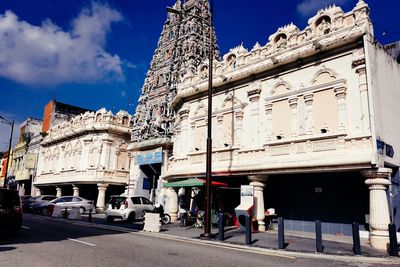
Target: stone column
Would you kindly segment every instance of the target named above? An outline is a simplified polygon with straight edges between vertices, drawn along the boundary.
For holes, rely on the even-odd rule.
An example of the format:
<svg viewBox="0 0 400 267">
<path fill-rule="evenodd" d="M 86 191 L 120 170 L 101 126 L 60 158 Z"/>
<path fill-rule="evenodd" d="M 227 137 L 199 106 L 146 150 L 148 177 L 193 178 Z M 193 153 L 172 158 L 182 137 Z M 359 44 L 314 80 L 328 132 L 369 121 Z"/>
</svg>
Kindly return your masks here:
<svg viewBox="0 0 400 267">
<path fill-rule="evenodd" d="M 83 140 L 83 144 L 81 156 L 80 162 L 80 166 L 77 166 L 77 169 L 83 170 L 87 168 L 89 165 L 89 147 L 92 140 L 89 138 Z"/>
<path fill-rule="evenodd" d="M 62 145 L 61 146 L 58 162 L 58 167 L 56 168 L 56 172 L 60 172 L 65 169 L 67 168 L 65 160 L 65 146 L 64 144 Z"/>
<path fill-rule="evenodd" d="M 172 222 L 177 221 L 178 217 L 178 196 L 174 189 L 170 188 L 169 187 L 167 194 L 167 199 L 166 203 L 167 205 L 166 209 L 168 214 L 171 216 L 171 220 Z"/>
<path fill-rule="evenodd" d="M 182 140 L 181 133 L 182 133 L 181 129 L 181 125 L 179 123 L 175 128 L 175 133 L 174 135 L 175 139 L 173 148 L 174 152 L 174 155 L 178 157 L 181 156 L 182 146 L 183 148 L 181 141 Z"/>
<path fill-rule="evenodd" d="M 338 127 L 339 131 L 343 131 L 342 132 L 346 130 L 347 113 L 346 98 L 346 88 L 344 87 L 339 87 L 334 89 L 336 97 L 337 97 L 338 105 Z"/>
<path fill-rule="evenodd" d="M 244 112 L 242 111 L 239 111 L 235 112 L 236 125 L 235 134 L 232 145 L 238 146 L 240 147 L 242 143 L 242 138 L 243 120 Z"/>
<path fill-rule="evenodd" d="M 387 190 L 387 186 L 391 184 L 390 180 L 389 180 L 392 170 L 388 168 L 381 168 L 377 169 L 364 171 L 363 170 L 362 175 L 367 178 L 365 182 L 369 187 L 370 192 L 369 195 L 370 200 L 369 205 L 370 206 L 369 211 L 370 239 L 371 246 L 378 249 L 386 250 L 389 240 L 388 225 L 390 222 L 389 208 L 386 191 Z"/>
<path fill-rule="evenodd" d="M 136 153 L 134 152 L 128 152 L 128 156 L 130 161 L 129 170 L 129 175 L 126 188 L 126 192 L 125 193 L 129 196 L 133 196 L 136 185 L 136 181 L 135 179 L 137 175 L 135 174 L 138 170 L 137 171 L 137 166 L 135 163 L 135 157 Z"/>
<path fill-rule="evenodd" d="M 105 209 L 105 195 L 108 185 L 109 184 L 97 184 L 98 188 L 98 195 L 96 207 L 96 212 L 99 213 L 103 213 Z"/>
<path fill-rule="evenodd" d="M 111 147 L 112 145 L 113 140 L 111 139 L 103 139 L 102 141 L 103 147 L 101 151 L 100 161 L 100 165 L 106 169 L 111 169 L 110 166 Z"/>
<path fill-rule="evenodd" d="M 260 145 L 259 138 L 259 100 L 261 92 L 261 83 L 256 83 L 251 86 L 251 87 L 249 91 L 247 91 L 248 98 L 250 103 L 249 105 L 251 120 L 250 130 L 249 133 L 251 145 L 252 147 L 256 147 Z"/>
<path fill-rule="evenodd" d="M 214 147 L 222 147 L 225 142 L 230 144 L 231 141 L 229 140 L 224 140 L 224 133 L 223 124 L 224 116 L 222 115 L 218 115 L 216 116 L 217 122 L 217 134 L 216 138 L 214 137 L 215 142 Z"/>
<path fill-rule="evenodd" d="M 183 110 L 179 112 L 179 114 L 181 122 L 181 129 L 180 138 L 181 136 L 180 143 L 180 149 L 179 149 L 182 156 L 186 156 L 189 151 L 188 142 L 188 125 L 189 121 L 188 119 L 189 115 L 189 111 L 187 110 Z"/>
<path fill-rule="evenodd" d="M 36 187 L 35 197 L 36 196 L 41 196 L 41 189 L 38 187 Z"/>
<path fill-rule="evenodd" d="M 369 133 L 370 131 L 370 119 L 368 97 L 368 93 L 367 78 L 366 74 L 365 61 L 362 61 L 362 64 L 356 67 L 356 72 L 358 73 L 359 77 L 359 88 L 360 98 L 362 125 L 362 129 L 364 133 Z M 354 66 L 354 61 L 353 64 Z"/>
<path fill-rule="evenodd" d="M 62 195 L 62 189 L 60 187 L 56 187 L 56 193 L 57 191 L 56 196 L 57 197 L 61 197 Z"/>
<path fill-rule="evenodd" d="M 269 104 L 265 104 L 266 120 L 266 141 L 269 142 L 272 140 L 272 110 L 273 104 L 271 103 L 267 103 Z"/>
<path fill-rule="evenodd" d="M 73 185 L 73 196 L 79 196 L 79 187 L 75 185 Z"/>
<path fill-rule="evenodd" d="M 297 106 L 298 98 L 294 97 L 289 99 L 289 104 L 291 112 L 291 135 L 292 137 L 296 137 L 298 134 L 298 115 Z"/>
<path fill-rule="evenodd" d="M 189 145 L 188 150 L 189 152 L 193 152 L 195 151 L 196 141 L 196 124 L 195 122 L 191 122 L 190 125 L 190 132 Z"/>
<path fill-rule="evenodd" d="M 313 94 L 307 94 L 309 95 L 305 95 L 304 98 L 306 106 L 306 116 L 305 120 L 306 120 L 305 126 L 306 128 L 306 134 L 308 135 L 312 135 L 314 132 L 314 127 L 313 108 L 312 106 L 313 102 Z"/>
<path fill-rule="evenodd" d="M 255 215 L 258 222 L 258 229 L 261 233 L 262 232 L 266 231 L 265 222 L 264 223 L 265 218 L 265 214 L 264 201 L 263 191 L 265 186 L 265 183 L 268 177 L 264 176 L 249 176 L 248 178 L 251 182 L 250 181 L 250 185 L 254 187 L 254 206 L 253 215 Z"/>
</svg>

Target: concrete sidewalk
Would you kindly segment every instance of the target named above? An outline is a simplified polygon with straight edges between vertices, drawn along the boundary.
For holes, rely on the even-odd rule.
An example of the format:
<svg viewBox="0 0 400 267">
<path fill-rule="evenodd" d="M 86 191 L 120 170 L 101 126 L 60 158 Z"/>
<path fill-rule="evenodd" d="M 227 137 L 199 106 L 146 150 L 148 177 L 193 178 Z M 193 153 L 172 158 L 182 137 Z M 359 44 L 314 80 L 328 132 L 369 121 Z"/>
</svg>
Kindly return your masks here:
<svg viewBox="0 0 400 267">
<path fill-rule="evenodd" d="M 286 251 L 310 253 L 315 253 L 316 249 L 315 238 L 312 233 L 297 232 L 285 231 L 285 235 Z M 354 255 L 352 249 L 352 239 L 345 236 L 339 236 L 323 235 L 323 253 L 341 255 Z M 268 231 L 264 232 L 252 233 L 252 242 L 251 246 L 278 250 L 278 240 L 277 231 Z M 200 235 L 204 230 L 191 227 L 180 227 L 178 223 L 173 223 L 175 224 L 163 225 L 162 228 L 163 233 L 171 235 L 187 237 L 198 239 Z M 225 238 L 223 242 L 231 243 L 232 244 L 245 245 L 245 233 L 240 231 L 237 227 L 225 227 Z M 367 240 L 362 240 L 362 255 L 364 256 L 383 257 L 388 256 L 388 253 L 378 250 L 372 248 L 368 245 Z M 212 233 L 216 234 L 218 233 L 218 229 L 212 229 Z"/>
<path fill-rule="evenodd" d="M 316 249 L 315 240 L 315 235 L 312 233 L 288 231 L 285 230 L 285 243 L 287 244 L 285 251 L 309 253 L 315 253 Z M 350 256 L 354 255 L 352 248 L 352 237 L 346 236 L 336 236 L 323 234 L 323 254 L 338 255 L 346 255 Z M 161 226 L 161 233 L 167 235 L 195 239 L 200 239 L 200 235 L 205 229 L 190 227 L 180 227 L 179 222 Z M 255 247 L 278 250 L 278 242 L 277 231 L 267 231 L 267 232 L 252 233 L 252 242 L 251 247 Z M 130 223 L 117 221 L 112 224 L 107 224 L 103 214 L 97 214 L 93 216 L 93 223 L 112 226 L 119 227 L 129 230 L 139 231 L 143 229 L 143 222 Z M 245 245 L 245 233 L 240 231 L 237 227 L 225 227 L 225 240 L 221 243 L 226 243 L 240 245 Z M 370 247 L 367 239 L 361 239 L 361 251 L 363 256 L 372 257 L 390 257 L 386 251 L 377 250 Z M 81 221 L 87 221 L 87 215 L 82 215 Z M 219 229 L 212 228 L 212 233 L 217 234 Z M 215 242 L 221 242 L 216 239 Z"/>
</svg>

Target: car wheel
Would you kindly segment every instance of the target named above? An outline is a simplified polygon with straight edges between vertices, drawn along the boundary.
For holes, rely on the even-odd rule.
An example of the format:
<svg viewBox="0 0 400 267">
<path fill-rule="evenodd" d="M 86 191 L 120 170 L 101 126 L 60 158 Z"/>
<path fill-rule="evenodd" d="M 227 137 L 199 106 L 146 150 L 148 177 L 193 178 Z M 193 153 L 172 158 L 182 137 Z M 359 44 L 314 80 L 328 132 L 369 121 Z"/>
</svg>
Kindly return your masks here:
<svg viewBox="0 0 400 267">
<path fill-rule="evenodd" d="M 84 207 L 80 207 L 79 210 L 80 214 L 84 214 L 86 210 L 85 209 Z"/>
<path fill-rule="evenodd" d="M 113 223 L 114 221 L 114 217 L 112 217 L 108 216 L 107 218 L 106 216 L 107 223 Z"/>
<path fill-rule="evenodd" d="M 132 211 L 129 215 L 128 218 L 128 222 L 132 222 L 135 221 L 135 212 Z"/>
<path fill-rule="evenodd" d="M 169 224 L 171 222 L 171 218 L 169 214 L 163 214 L 163 216 L 161 218 L 162 223 L 165 224 Z"/>
<path fill-rule="evenodd" d="M 42 208 L 39 213 L 40 214 L 44 216 L 47 216 L 47 209 L 46 208 Z"/>
</svg>

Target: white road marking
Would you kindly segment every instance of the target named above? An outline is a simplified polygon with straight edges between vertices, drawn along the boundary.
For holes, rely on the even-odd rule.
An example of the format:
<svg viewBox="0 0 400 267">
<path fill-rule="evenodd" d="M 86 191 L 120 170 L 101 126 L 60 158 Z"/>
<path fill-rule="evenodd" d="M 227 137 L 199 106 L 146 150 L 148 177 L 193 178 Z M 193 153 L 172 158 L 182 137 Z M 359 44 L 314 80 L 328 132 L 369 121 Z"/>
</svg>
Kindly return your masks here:
<svg viewBox="0 0 400 267">
<path fill-rule="evenodd" d="M 26 226 L 22 226 L 23 229 L 31 229 L 31 228 Z"/>
<path fill-rule="evenodd" d="M 90 243 L 75 239 L 69 238 L 67 238 L 68 240 L 80 243 L 91 246 L 96 246 L 96 244 Z"/>
</svg>

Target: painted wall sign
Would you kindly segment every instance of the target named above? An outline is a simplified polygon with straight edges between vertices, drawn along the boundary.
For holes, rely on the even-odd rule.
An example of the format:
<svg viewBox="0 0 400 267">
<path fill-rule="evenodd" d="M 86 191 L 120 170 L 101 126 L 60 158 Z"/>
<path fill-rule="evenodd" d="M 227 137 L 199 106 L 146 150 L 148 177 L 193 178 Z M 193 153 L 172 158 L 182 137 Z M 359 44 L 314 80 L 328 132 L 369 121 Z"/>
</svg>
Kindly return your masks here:
<svg viewBox="0 0 400 267">
<path fill-rule="evenodd" d="M 385 144 L 384 142 L 380 140 L 376 140 L 377 142 L 377 151 L 378 153 L 383 155 L 384 149 L 384 144 Z"/>
<path fill-rule="evenodd" d="M 32 153 L 28 153 L 26 161 L 26 168 L 29 169 L 35 169 L 36 163 L 36 154 Z"/>
<path fill-rule="evenodd" d="M 392 146 L 388 144 L 386 144 L 386 156 L 393 158 L 394 154 L 394 150 Z"/>
<path fill-rule="evenodd" d="M 162 150 L 160 147 L 159 149 L 145 152 L 137 154 L 135 158 L 136 161 L 136 165 L 145 165 L 157 163 L 162 163 Z"/>
</svg>

